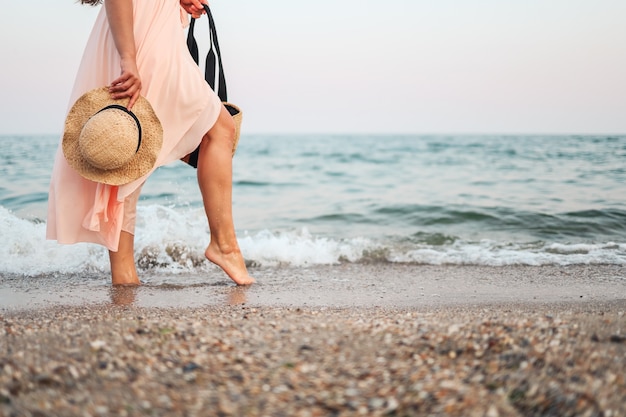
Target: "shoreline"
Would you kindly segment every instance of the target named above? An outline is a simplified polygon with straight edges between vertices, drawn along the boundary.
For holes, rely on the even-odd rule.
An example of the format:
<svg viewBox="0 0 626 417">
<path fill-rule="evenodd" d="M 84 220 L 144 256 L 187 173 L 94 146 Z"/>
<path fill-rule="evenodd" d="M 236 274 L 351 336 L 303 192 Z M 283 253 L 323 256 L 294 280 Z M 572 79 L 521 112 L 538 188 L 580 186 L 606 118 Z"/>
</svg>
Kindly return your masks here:
<svg viewBox="0 0 626 417">
<path fill-rule="evenodd" d="M 175 308 L 222 306 L 241 304 L 270 307 L 407 307 L 472 305 L 518 303 L 547 303 L 626 300 L 626 266 L 616 265 L 530 266 L 487 267 L 480 266 L 381 264 L 344 264 L 333 266 L 319 266 L 304 268 L 250 268 L 258 282 L 250 287 L 237 287 L 216 267 L 203 276 L 186 273 L 172 274 L 143 272 L 139 275 L 144 284 L 135 288 L 112 288 L 106 274 L 45 276 L 29 278 L 17 276 L 0 278 L 0 312 L 38 310 L 56 306 L 129 305 L 140 307 Z"/>
</svg>

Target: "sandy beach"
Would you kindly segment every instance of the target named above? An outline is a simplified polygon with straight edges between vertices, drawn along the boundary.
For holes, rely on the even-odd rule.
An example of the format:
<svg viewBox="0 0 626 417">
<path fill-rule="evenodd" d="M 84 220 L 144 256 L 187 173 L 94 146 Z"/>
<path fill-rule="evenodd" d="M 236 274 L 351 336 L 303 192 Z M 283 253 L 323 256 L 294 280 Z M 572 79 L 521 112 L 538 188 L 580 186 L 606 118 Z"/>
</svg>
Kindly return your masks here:
<svg viewBox="0 0 626 417">
<path fill-rule="evenodd" d="M 0 281 L 0 416 L 168 416 L 329 416 L 356 415 L 379 416 L 626 416 L 626 285 L 622 267 L 464 267 L 348 265 L 330 268 L 255 270 L 260 283 L 248 289 L 236 288 L 214 276 L 211 284 L 179 287 L 160 277 L 137 289 L 111 289 L 95 277 L 82 284 L 78 277 L 38 278 L 27 284 L 15 277 Z"/>
</svg>

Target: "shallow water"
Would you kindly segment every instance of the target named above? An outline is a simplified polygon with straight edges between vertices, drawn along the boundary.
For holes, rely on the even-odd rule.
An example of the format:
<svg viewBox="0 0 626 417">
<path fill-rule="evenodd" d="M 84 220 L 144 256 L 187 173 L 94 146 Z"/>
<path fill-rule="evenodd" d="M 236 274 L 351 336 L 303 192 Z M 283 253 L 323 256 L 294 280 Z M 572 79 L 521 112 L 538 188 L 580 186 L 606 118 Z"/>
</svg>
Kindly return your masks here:
<svg viewBox="0 0 626 417">
<path fill-rule="evenodd" d="M 241 247 L 250 265 L 273 268 L 283 266 L 300 268 L 317 265 L 368 264 L 543 265 L 626 264 L 626 211 L 622 203 L 626 192 L 626 136 L 392 136 L 308 135 L 293 136 L 243 135 L 234 163 L 234 211 Z M 54 136 L 0 137 L 0 232 L 3 238 L 1 276 L 29 276 L 94 273 L 105 277 L 109 268 L 105 249 L 91 245 L 62 246 L 44 240 L 45 218 L 48 183 L 58 139 Z M 146 183 L 140 200 L 136 245 L 139 268 L 151 275 L 184 276 L 189 284 L 212 268 L 201 257 L 209 237 L 194 170 L 180 162 L 160 169 Z"/>
</svg>

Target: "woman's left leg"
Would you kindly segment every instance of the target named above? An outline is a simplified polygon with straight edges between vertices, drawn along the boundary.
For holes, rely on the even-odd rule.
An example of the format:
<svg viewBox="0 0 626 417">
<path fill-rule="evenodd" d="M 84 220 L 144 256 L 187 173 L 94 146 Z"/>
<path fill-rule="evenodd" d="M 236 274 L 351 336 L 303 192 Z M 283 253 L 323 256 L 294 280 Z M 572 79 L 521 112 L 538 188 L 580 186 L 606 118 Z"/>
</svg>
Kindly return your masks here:
<svg viewBox="0 0 626 417">
<path fill-rule="evenodd" d="M 232 212 L 232 149 L 235 132 L 235 127 L 232 117 L 223 106 L 220 115 L 215 124 L 204 137 L 201 143 L 198 161 L 197 176 L 209 225 L 211 237 L 210 243 L 205 252 L 205 256 L 212 262 L 222 268 L 227 275 L 238 285 L 249 285 L 255 282 L 254 278 L 249 275 L 236 238 Z"/>
</svg>

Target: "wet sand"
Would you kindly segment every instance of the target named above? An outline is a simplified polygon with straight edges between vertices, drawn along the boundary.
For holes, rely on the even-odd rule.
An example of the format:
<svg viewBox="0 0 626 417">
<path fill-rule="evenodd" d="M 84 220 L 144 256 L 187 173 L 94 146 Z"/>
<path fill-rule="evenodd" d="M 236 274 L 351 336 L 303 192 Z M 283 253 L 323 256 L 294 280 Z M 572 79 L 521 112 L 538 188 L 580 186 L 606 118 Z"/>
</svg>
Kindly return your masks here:
<svg viewBox="0 0 626 417">
<path fill-rule="evenodd" d="M 140 273 L 144 285 L 137 289 L 119 292 L 111 289 L 107 275 L 78 276 L 6 277 L 0 278 L 0 306 L 4 311 L 36 309 L 49 307 L 118 304 L 132 304 L 137 307 L 187 308 L 192 307 L 220 306 L 244 303 L 255 306 L 336 307 L 411 307 L 442 305 L 465 305 L 491 303 L 541 303 L 626 300 L 626 266 L 609 265 L 593 266 L 514 266 L 508 267 L 360 264 L 346 264 L 339 266 L 300 268 L 251 268 L 251 272 L 257 279 L 257 283 L 249 288 L 237 288 L 216 268 L 205 277 L 183 274 L 153 274 L 149 271 Z"/>
<path fill-rule="evenodd" d="M 623 267 L 509 267 L 505 268 L 389 265 L 345 265 L 325 268 L 253 270 L 260 283 L 247 289 L 233 287 L 217 273 L 207 278 L 208 284 L 191 284 L 193 277 L 151 277 L 147 285 L 137 289 L 110 289 L 101 277 L 4 278 L 0 283 L 0 415 L 29 416 L 107 416 L 164 415 L 199 416 L 315 416 L 342 415 L 393 416 L 434 415 L 471 416 L 626 416 L 626 284 Z M 176 280 L 189 283 L 183 286 L 174 285 Z"/>
</svg>

